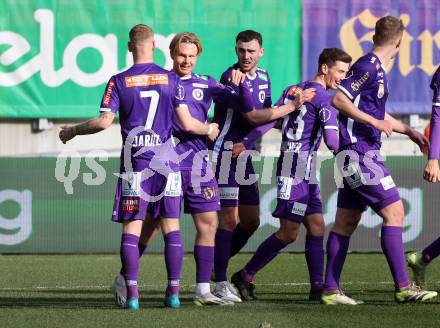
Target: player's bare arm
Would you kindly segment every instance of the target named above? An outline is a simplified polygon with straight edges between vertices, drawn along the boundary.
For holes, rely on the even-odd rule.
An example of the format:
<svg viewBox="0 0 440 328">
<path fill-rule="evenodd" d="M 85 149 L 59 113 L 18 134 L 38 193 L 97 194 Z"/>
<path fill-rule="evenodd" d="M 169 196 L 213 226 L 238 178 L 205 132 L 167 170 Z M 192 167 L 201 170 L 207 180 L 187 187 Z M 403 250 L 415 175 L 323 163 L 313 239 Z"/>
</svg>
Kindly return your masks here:
<svg viewBox="0 0 440 328">
<path fill-rule="evenodd" d="M 339 90 L 337 90 L 332 100 L 332 105 L 341 112 L 352 119 L 358 122 L 370 125 L 379 130 L 386 133 L 388 137 L 391 135 L 393 130 L 391 121 L 385 120 L 379 120 L 370 115 L 365 113 L 355 106 L 352 102 L 344 93 Z"/>
<path fill-rule="evenodd" d="M 385 120 L 389 121 L 392 125 L 393 131 L 406 135 L 415 143 L 417 144 L 422 152 L 428 148 L 429 148 L 429 142 L 428 138 L 414 129 L 400 121 L 394 118 L 394 117 L 387 113 L 385 113 Z"/>
<path fill-rule="evenodd" d="M 278 119 L 287 115 L 299 108 L 306 102 L 311 101 L 315 95 L 315 88 L 310 88 L 305 90 L 296 97 L 295 97 L 293 101 L 286 104 L 277 108 L 268 108 L 257 110 L 253 110 L 246 113 L 242 113 L 245 118 L 253 125 L 257 125 Z"/>
<path fill-rule="evenodd" d="M 80 124 L 72 126 L 62 126 L 59 135 L 60 140 L 65 144 L 65 143 L 73 138 L 78 135 L 84 135 L 93 134 L 99 132 L 108 128 L 112 123 L 114 119 L 115 114 L 111 112 L 103 112 L 96 118 L 92 119 Z"/>
<path fill-rule="evenodd" d="M 219 133 L 219 128 L 217 123 L 205 124 L 196 119 L 192 117 L 187 107 L 180 106 L 176 110 L 177 116 L 185 132 L 186 132 L 198 135 L 206 135 L 212 142 L 216 139 Z"/>
</svg>

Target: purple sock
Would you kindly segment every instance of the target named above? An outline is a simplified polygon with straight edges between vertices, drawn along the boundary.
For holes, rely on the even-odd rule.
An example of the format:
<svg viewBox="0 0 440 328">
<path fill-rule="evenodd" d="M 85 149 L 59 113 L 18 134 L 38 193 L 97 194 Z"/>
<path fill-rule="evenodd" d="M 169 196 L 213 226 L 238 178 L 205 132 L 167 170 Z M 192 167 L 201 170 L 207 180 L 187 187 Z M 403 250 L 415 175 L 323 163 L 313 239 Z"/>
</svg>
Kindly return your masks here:
<svg viewBox="0 0 440 328">
<path fill-rule="evenodd" d="M 252 280 L 253 276 L 274 258 L 278 253 L 282 249 L 287 245 L 277 238 L 275 234 L 273 234 L 262 242 L 251 259 L 244 268 L 244 270 L 247 275 L 243 275 L 243 278 L 247 280 L 248 282 Z"/>
<path fill-rule="evenodd" d="M 214 246 L 210 246 L 194 245 L 194 256 L 196 263 L 196 283 L 209 283 L 212 270 L 214 262 Z"/>
<path fill-rule="evenodd" d="M 395 226 L 382 226 L 381 233 L 381 244 L 384 255 L 385 255 L 392 274 L 396 290 L 397 289 L 408 286 L 410 282 L 406 271 L 406 267 L 403 244 L 402 238 L 403 228 Z"/>
<path fill-rule="evenodd" d="M 337 290 L 339 289 L 339 283 L 340 277 L 342 270 L 346 257 L 348 250 L 349 242 L 350 238 L 346 236 L 341 235 L 332 231 L 329 235 L 327 242 L 327 263 L 325 276 L 324 291 L 327 292 Z"/>
<path fill-rule="evenodd" d="M 120 253 L 122 268 L 122 273 L 126 281 L 127 285 L 127 294 L 128 298 L 138 298 L 139 296 L 137 288 L 137 280 L 139 268 L 139 252 L 138 247 L 139 239 L 136 235 L 130 234 L 122 234 L 121 240 Z"/>
<path fill-rule="evenodd" d="M 316 236 L 306 235 L 305 251 L 305 255 L 307 263 L 309 274 L 311 289 L 314 290 L 321 290 L 323 287 L 324 258 L 323 240 L 323 236 Z"/>
<path fill-rule="evenodd" d="M 246 231 L 242 229 L 240 224 L 239 222 L 233 232 L 231 243 L 230 254 L 230 258 L 236 255 L 246 244 L 249 238 L 253 235 L 253 231 L 251 232 Z"/>
<path fill-rule="evenodd" d="M 215 240 L 214 265 L 215 277 L 215 281 L 218 282 L 223 281 L 227 281 L 227 269 L 229 260 L 231 237 L 232 239 L 232 233 L 233 232 L 221 229 L 217 229 Z"/>
<path fill-rule="evenodd" d="M 429 263 L 440 254 L 440 238 L 438 238 L 423 250 L 422 254 L 422 258 L 425 263 Z"/>
<path fill-rule="evenodd" d="M 167 271 L 168 286 L 166 291 L 166 295 L 179 294 L 179 284 L 184 252 L 183 248 L 183 244 L 181 238 L 180 231 L 176 230 L 164 235 L 165 251 L 164 249 L 166 267 Z"/>
</svg>

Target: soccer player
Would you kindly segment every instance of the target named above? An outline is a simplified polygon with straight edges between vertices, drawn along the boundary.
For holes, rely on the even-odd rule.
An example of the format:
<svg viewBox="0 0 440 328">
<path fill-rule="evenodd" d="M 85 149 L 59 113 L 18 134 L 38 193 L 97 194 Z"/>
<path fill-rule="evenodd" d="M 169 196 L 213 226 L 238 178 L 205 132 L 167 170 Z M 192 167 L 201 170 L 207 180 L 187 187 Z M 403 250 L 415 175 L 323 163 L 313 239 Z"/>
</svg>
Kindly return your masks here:
<svg viewBox="0 0 440 328">
<path fill-rule="evenodd" d="M 238 62 L 226 70 L 221 77 L 221 83 L 228 85 L 233 71 L 238 70 L 246 74 L 251 86 L 253 110 L 240 112 L 236 111 L 221 104 L 215 104 L 214 121 L 219 124 L 221 132 L 213 147 L 212 159 L 216 167 L 215 173 L 219 185 L 221 209 L 219 213 L 219 223 L 215 239 L 215 254 L 214 271 L 216 284 L 214 294 L 222 299 L 235 302 L 242 302 L 227 278 L 227 270 L 229 259 L 242 249 L 259 225 L 259 197 L 257 181 L 250 185 L 245 185 L 236 180 L 235 176 L 240 166 L 245 167 L 245 176 L 254 174 L 251 158 L 247 156 L 241 160 L 232 155 L 233 144 L 242 144 L 249 133 L 254 129 L 256 125 L 275 120 L 295 110 L 295 106 L 300 107 L 299 102 L 303 101 L 314 92 L 310 90 L 297 98 L 294 103 L 290 103 L 277 110 L 269 108 L 272 104 L 269 74 L 265 70 L 258 67 L 258 62 L 264 53 L 263 42 L 261 34 L 252 30 L 245 30 L 237 34 L 235 50 Z M 253 145 L 247 145 L 251 150 Z"/>
<path fill-rule="evenodd" d="M 382 130 L 389 136 L 393 131 L 404 134 L 421 147 L 428 143 L 426 137 L 385 113 L 385 105 L 388 95 L 388 86 L 385 68 L 399 50 L 404 28 L 402 21 L 394 17 L 388 16 L 379 19 L 376 23 L 372 51 L 360 58 L 352 67 L 334 95 L 332 103 L 339 112 L 340 149 L 337 158 L 338 167 L 344 177 L 343 186 L 338 193 L 338 205 L 335 222 L 327 241 L 327 260 L 324 289 L 321 301 L 325 304 L 360 304 L 355 300 L 342 293 L 339 283 L 341 273 L 348 249 L 350 238 L 368 205 L 383 219 L 381 234 L 381 246 L 388 263 L 394 281 L 395 289 L 394 297 L 396 302 L 426 301 L 435 297 L 438 293 L 420 290 L 409 280 L 406 272 L 402 236 L 404 209 L 396 185 L 380 157 L 381 135 Z"/>
<path fill-rule="evenodd" d="M 440 181 L 440 174 L 438 161 L 440 157 L 440 66 L 433 75 L 430 87 L 433 91 L 433 96 L 432 111 L 430 125 L 430 146 L 428 156 L 428 161 L 425 167 L 423 176 L 426 181 L 433 183 Z M 420 252 L 412 252 L 407 255 L 407 261 L 408 265 L 412 271 L 416 284 L 422 287 L 425 287 L 425 274 L 427 265 L 440 254 L 440 238 L 438 238 L 428 246 Z"/>
<path fill-rule="evenodd" d="M 183 249 L 179 226 L 181 195 L 181 176 L 176 163 L 171 160 L 175 154 L 170 138 L 172 130 L 170 123 L 176 107 L 176 113 L 184 126 L 191 133 L 209 136 L 213 141 L 219 132 L 216 124 L 205 124 L 191 117 L 186 107 L 179 107 L 179 102 L 183 97 L 183 87 L 179 85 L 179 79 L 177 75 L 161 68 L 153 63 L 153 52 L 155 47 L 153 30 L 146 25 L 140 24 L 130 29 L 128 47 L 133 56 L 134 65 L 127 70 L 114 76 L 109 80 L 101 103 L 100 116 L 79 125 L 61 128 L 60 138 L 64 143 L 78 135 L 90 134 L 98 132 L 109 127 L 114 119 L 115 113 L 119 111 L 122 139 L 124 145 L 121 156 L 120 178 L 118 180 L 112 219 L 123 224 L 120 253 L 123 274 L 127 288 L 127 308 L 133 310 L 139 309 L 137 281 L 139 265 L 139 254 L 144 248 L 138 243 L 144 220 L 151 217 L 159 222 L 165 242 L 165 260 L 167 269 L 168 281 L 165 298 L 165 306 L 173 308 L 180 308 L 179 291 L 179 284 L 183 255 Z"/>
<path fill-rule="evenodd" d="M 233 275 L 231 281 L 238 289 L 243 300 L 251 300 L 255 299 L 253 279 L 256 273 L 277 256 L 278 252 L 296 240 L 302 222 L 307 230 L 305 253 L 309 271 L 311 288 L 309 298 L 313 300 L 320 300 L 323 284 L 324 258 L 323 239 L 325 228 L 319 187 L 317 184 L 315 160 L 322 136 L 328 148 L 335 153 L 338 149 L 338 131 L 337 112 L 331 105 L 331 96 L 327 93 L 327 89 L 335 89 L 344 78 L 352 58 L 342 50 L 335 48 L 328 48 L 323 50 L 319 57 L 317 74 L 313 80 L 303 82 L 286 88 L 277 103 L 278 106 L 293 100 L 298 93 L 307 88 L 313 88 L 317 91 L 315 97 L 304 105 L 298 110 L 285 117 L 282 130 L 281 155 L 277 164 L 277 206 L 272 215 L 280 219 L 280 229 L 262 242 L 249 262 L 238 272 Z"/>
</svg>

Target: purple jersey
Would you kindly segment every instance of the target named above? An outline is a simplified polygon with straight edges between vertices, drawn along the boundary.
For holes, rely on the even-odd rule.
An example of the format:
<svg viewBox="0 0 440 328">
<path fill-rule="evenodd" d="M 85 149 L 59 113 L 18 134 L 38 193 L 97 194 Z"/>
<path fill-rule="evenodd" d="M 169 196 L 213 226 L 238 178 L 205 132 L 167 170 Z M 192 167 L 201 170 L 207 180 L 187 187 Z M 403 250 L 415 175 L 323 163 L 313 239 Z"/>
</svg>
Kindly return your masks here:
<svg viewBox="0 0 440 328">
<path fill-rule="evenodd" d="M 214 159 L 223 148 L 225 142 L 230 141 L 233 143 L 241 142 L 254 127 L 244 118 L 240 112 L 228 107 L 223 104 L 216 103 L 214 114 L 214 122 L 218 123 L 221 131 L 214 145 Z M 250 90 L 252 94 L 254 107 L 256 110 L 270 107 L 272 103 L 271 98 L 271 86 L 268 73 L 263 69 L 257 67 L 255 78 L 246 77 L 250 84 Z M 239 65 L 235 64 L 224 72 L 221 78 L 221 84 L 229 85 L 233 84 L 228 79 L 230 78 L 232 70 L 236 69 L 240 69 Z"/>
<path fill-rule="evenodd" d="M 316 88 L 316 94 L 313 99 L 309 102 L 304 103 L 301 107 L 284 118 L 282 132 L 281 155 L 277 167 L 277 176 L 305 178 L 303 179 L 308 180 L 311 178 L 312 170 L 312 160 L 318 149 L 321 141 L 323 130 L 328 129 L 338 130 L 337 112 L 331 105 L 331 98 L 324 87 L 319 83 L 311 81 L 307 81 L 296 85 L 290 86 L 284 90 L 283 94 L 276 104 L 276 106 L 281 106 L 294 99 L 297 92 L 309 88 Z"/>
<path fill-rule="evenodd" d="M 182 97 L 183 88 L 179 84 L 179 78 L 175 74 L 164 69 L 153 63 L 136 64 L 127 70 L 112 77 L 108 83 L 101 104 L 100 112 L 119 112 L 122 138 L 124 146 L 128 135 L 132 139 L 131 146 L 132 163 L 135 170 L 144 169 L 145 163 L 149 163 L 153 158 L 161 162 L 160 158 L 166 161 L 173 160 L 169 154 L 173 152 L 169 148 L 172 128 L 170 123 L 172 119 L 176 105 L 176 101 Z M 141 149 L 145 152 L 132 156 Z"/>
<path fill-rule="evenodd" d="M 439 66 L 433 76 L 430 87 L 433 91 L 432 112 L 431 116 L 430 129 L 430 140 L 429 159 L 440 159 L 440 66 Z"/>
<path fill-rule="evenodd" d="M 377 56 L 372 53 L 368 54 L 358 59 L 348 72 L 347 76 L 338 87 L 354 104 L 359 109 L 377 119 L 383 120 L 385 116 L 385 104 L 388 97 L 388 85 L 385 70 Z M 356 144 L 364 143 L 375 149 L 379 149 L 381 145 L 381 132 L 377 129 L 367 124 L 356 122 L 342 113 L 339 116 L 340 127 L 340 146 L 342 150 L 349 145 L 356 147 Z"/>
<path fill-rule="evenodd" d="M 233 102 L 238 102 L 238 96 L 234 89 L 221 84 L 211 77 L 203 75 L 193 74 L 190 76 L 180 78 L 184 91 L 183 97 L 176 103 L 180 106 L 187 107 L 192 117 L 204 123 L 206 122 L 208 113 L 213 100 L 219 103 L 232 105 Z M 203 163 L 203 171 L 206 167 L 207 163 L 207 152 L 198 153 L 201 151 L 207 150 L 206 137 L 198 135 L 190 134 L 184 131 L 176 116 L 174 116 L 173 125 L 173 136 L 179 139 L 176 149 L 178 154 L 183 154 L 189 151 L 188 155 L 180 163 L 180 170 L 190 170 L 194 165 Z M 193 157 L 197 154 L 202 154 L 203 158 L 195 161 Z"/>
</svg>

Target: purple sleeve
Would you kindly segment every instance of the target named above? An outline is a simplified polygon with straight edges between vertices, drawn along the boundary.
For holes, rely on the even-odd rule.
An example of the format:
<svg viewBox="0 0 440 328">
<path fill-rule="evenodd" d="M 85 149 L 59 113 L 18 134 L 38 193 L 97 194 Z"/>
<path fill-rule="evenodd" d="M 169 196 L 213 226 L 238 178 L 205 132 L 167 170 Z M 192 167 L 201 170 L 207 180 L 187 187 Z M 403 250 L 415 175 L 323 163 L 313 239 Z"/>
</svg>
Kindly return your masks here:
<svg viewBox="0 0 440 328">
<path fill-rule="evenodd" d="M 262 136 L 272 128 L 274 127 L 277 122 L 277 120 L 275 120 L 255 127 L 243 138 L 242 142 L 244 145 L 246 149 L 252 149 L 255 141 Z"/>
<path fill-rule="evenodd" d="M 254 106 L 251 92 L 248 85 L 248 81 L 245 80 L 244 82 L 240 84 L 239 91 L 240 96 L 241 110 L 239 111 L 246 113 L 250 112 L 254 110 Z"/>
<path fill-rule="evenodd" d="M 269 87 L 268 87 L 265 100 L 264 103 L 264 108 L 268 108 L 272 106 L 271 89 L 271 84 L 270 79 L 268 74 L 267 76 L 269 81 L 268 82 Z"/>
<path fill-rule="evenodd" d="M 112 77 L 107 84 L 101 103 L 100 108 L 100 112 L 111 112 L 116 113 L 119 109 L 119 99 L 117 87 L 115 78 L 113 77 Z"/>
<path fill-rule="evenodd" d="M 212 97 L 215 102 L 227 107 L 232 108 L 239 111 L 240 103 L 240 99 L 238 95 L 238 88 L 236 85 L 234 89 L 234 87 L 229 85 L 225 85 L 219 82 L 212 78 L 209 78 L 209 88 Z"/>
<path fill-rule="evenodd" d="M 437 159 L 437 161 L 440 157 L 440 107 L 436 106 L 432 106 L 432 111 L 430 125 L 430 145 L 428 157 L 430 159 Z"/>
<path fill-rule="evenodd" d="M 357 61 L 351 68 L 347 74 L 347 77 L 338 85 L 338 89 L 344 93 L 351 101 L 354 101 L 357 96 L 364 90 L 368 88 L 369 83 L 375 80 L 377 73 L 377 69 L 374 63 L 362 61 Z"/>
<path fill-rule="evenodd" d="M 338 130 L 330 129 L 325 129 L 323 134 L 324 138 L 324 141 L 329 150 L 335 153 L 338 151 L 339 147 L 339 141 L 338 134 Z"/>
</svg>

